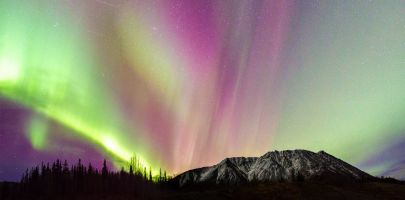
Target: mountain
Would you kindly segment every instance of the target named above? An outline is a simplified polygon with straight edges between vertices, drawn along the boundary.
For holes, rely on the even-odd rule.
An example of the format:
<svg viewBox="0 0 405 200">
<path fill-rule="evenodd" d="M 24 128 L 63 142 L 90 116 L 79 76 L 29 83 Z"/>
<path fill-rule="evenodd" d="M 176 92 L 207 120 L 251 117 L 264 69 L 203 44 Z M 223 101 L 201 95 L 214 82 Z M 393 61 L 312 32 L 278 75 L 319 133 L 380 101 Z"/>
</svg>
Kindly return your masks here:
<svg viewBox="0 0 405 200">
<path fill-rule="evenodd" d="M 238 184 L 256 182 L 289 181 L 314 180 L 341 181 L 359 181 L 373 178 L 372 176 L 341 160 L 323 151 L 316 153 L 305 150 L 288 150 L 284 151 L 275 151 L 269 152 L 260 157 L 240 157 L 226 158 L 219 163 L 213 166 L 200 168 L 187 171 L 175 177 L 173 181 L 181 187 L 186 185 L 198 183 L 233 184 Z"/>
</svg>

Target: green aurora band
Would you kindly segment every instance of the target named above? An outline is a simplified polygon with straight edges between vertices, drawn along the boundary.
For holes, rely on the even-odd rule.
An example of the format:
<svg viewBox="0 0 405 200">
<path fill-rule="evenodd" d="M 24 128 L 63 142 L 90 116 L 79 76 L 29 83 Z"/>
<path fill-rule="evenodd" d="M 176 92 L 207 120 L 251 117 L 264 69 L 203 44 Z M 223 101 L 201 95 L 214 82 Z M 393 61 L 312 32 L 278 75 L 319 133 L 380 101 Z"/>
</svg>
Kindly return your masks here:
<svg viewBox="0 0 405 200">
<path fill-rule="evenodd" d="M 119 114 L 115 112 L 114 100 L 110 98 L 102 79 L 102 75 L 96 73 L 97 59 L 87 45 L 76 24 L 64 17 L 63 10 L 49 8 L 53 4 L 45 3 L 18 3 L 18 1 L 7 1 L 2 3 L 0 10 L 1 25 L 0 30 L 0 95 L 34 110 L 71 129 L 79 136 L 94 143 L 115 158 L 115 164 L 119 165 L 128 160 L 136 154 L 146 168 L 150 167 L 146 154 L 143 150 L 143 143 L 129 143 L 124 133 L 126 130 L 121 122 Z M 32 120 L 27 131 L 27 135 L 35 149 L 45 149 L 47 130 L 45 121 L 36 116 Z M 55 18 L 65 26 L 61 27 L 54 23 Z M 50 10 L 54 12 L 46 12 Z"/>
</svg>

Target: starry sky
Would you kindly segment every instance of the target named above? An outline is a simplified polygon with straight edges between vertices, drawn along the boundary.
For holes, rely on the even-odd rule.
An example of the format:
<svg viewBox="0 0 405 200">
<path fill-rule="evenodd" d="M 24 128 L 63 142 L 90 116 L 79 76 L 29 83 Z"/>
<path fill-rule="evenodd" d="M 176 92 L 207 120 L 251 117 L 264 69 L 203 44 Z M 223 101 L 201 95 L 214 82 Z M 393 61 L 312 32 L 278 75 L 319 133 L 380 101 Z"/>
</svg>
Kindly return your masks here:
<svg viewBox="0 0 405 200">
<path fill-rule="evenodd" d="M 112 166 L 119 167 L 135 155 L 145 167 L 152 167 L 154 174 L 161 166 L 173 175 L 192 168 L 215 164 L 227 156 L 259 156 L 270 150 L 301 149 L 316 151 L 323 150 L 352 164 L 369 173 L 405 179 L 405 1 L 398 0 L 378 1 L 315 1 L 210 0 L 202 1 L 168 0 L 32 0 L 1 0 L 0 5 L 0 180 L 18 180 L 26 168 L 58 158 L 74 162 L 79 159 L 99 166 L 105 157 Z"/>
</svg>

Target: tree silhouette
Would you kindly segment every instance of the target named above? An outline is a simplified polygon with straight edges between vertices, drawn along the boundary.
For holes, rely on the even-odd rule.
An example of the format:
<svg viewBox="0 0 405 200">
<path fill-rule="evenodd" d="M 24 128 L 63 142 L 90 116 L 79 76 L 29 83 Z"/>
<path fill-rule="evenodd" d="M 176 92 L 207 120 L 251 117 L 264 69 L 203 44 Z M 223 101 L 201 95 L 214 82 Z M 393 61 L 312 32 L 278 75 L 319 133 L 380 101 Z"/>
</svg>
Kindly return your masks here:
<svg viewBox="0 0 405 200">
<path fill-rule="evenodd" d="M 34 167 L 24 173 L 18 186 L 17 192 L 13 192 L 13 199 L 74 199 L 79 196 L 84 195 L 100 195 L 98 199 L 102 199 L 107 196 L 121 195 L 126 198 L 135 199 L 139 197 L 150 199 L 150 196 L 156 195 L 159 187 L 165 187 L 166 179 L 166 172 L 163 177 L 159 176 L 158 183 L 153 181 L 152 172 L 152 168 L 149 169 L 149 180 L 147 177 L 147 172 L 146 167 L 142 166 L 135 156 L 128 165 L 127 172 L 123 166 L 119 172 L 109 171 L 106 160 L 104 160 L 100 173 L 97 168 L 94 168 L 90 162 L 86 168 L 79 158 L 77 163 L 69 168 L 69 163 L 65 160 L 63 163 L 58 159 L 50 165 L 49 163 Z M 8 186 L 3 185 L 1 197 L 10 194 Z M 6 197 L 1 199 L 7 199 Z"/>
<path fill-rule="evenodd" d="M 149 175 L 149 180 L 152 181 L 152 170 L 150 166 Z"/>
<path fill-rule="evenodd" d="M 102 176 L 105 177 L 108 175 L 108 170 L 105 158 L 103 162 L 102 172 Z"/>
</svg>

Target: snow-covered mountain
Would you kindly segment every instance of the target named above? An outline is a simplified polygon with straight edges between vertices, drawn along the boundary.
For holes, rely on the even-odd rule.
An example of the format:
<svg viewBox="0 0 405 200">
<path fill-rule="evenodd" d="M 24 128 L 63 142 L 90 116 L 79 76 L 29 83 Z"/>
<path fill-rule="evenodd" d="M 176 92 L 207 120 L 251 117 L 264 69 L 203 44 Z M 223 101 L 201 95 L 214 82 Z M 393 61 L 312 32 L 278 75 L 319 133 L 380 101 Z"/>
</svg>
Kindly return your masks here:
<svg viewBox="0 0 405 200">
<path fill-rule="evenodd" d="M 305 150 L 288 150 L 284 151 L 275 151 L 269 152 L 260 157 L 240 157 L 226 158 L 219 163 L 213 166 L 200 168 L 187 171 L 175 177 L 174 181 L 180 186 L 195 183 L 237 184 L 251 182 L 282 181 L 292 181 L 304 179 L 341 180 L 360 180 L 373 178 L 372 176 L 341 160 L 330 155 L 323 151 L 316 153 Z"/>
</svg>

